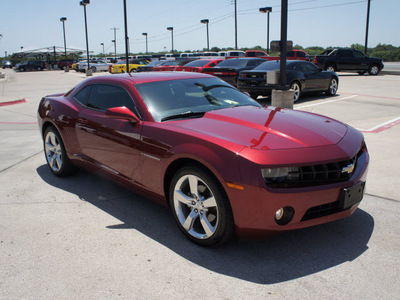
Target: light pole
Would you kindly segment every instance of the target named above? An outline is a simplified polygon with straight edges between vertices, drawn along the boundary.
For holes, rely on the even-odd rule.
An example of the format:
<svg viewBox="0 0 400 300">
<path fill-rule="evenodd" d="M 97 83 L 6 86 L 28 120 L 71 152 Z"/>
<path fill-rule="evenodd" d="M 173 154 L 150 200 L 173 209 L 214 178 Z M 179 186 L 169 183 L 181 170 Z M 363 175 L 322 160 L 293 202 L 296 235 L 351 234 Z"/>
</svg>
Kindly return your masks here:
<svg viewBox="0 0 400 300">
<path fill-rule="evenodd" d="M 364 53 L 367 54 L 368 35 L 369 28 L 369 24 L 370 8 L 370 4 L 371 0 L 368 0 L 367 11 L 366 29 L 365 44 Z"/>
<path fill-rule="evenodd" d="M 113 41 L 115 50 L 114 55 L 115 60 L 116 58 L 116 47 L 115 43 L 116 45 L 116 40 L 111 40 L 112 43 Z"/>
<path fill-rule="evenodd" d="M 124 18 L 125 42 L 125 47 L 126 65 L 126 70 L 128 74 L 130 72 L 129 67 L 129 39 L 128 35 L 127 18 L 127 9 L 126 0 L 124 0 Z"/>
<path fill-rule="evenodd" d="M 170 31 L 171 31 L 171 35 L 172 45 L 172 55 L 174 53 L 174 49 L 173 38 L 173 27 L 167 27 L 167 30 Z"/>
<path fill-rule="evenodd" d="M 117 50 L 116 52 L 116 39 L 117 41 L 116 36 L 116 30 L 119 30 L 119 28 L 113 27 L 115 28 L 111 28 L 111 30 L 114 30 L 114 40 L 111 41 L 114 43 L 114 48 L 115 60 L 117 56 L 116 54 Z"/>
<path fill-rule="evenodd" d="M 280 51 L 280 82 L 279 82 L 282 89 L 286 90 L 287 88 L 286 68 L 287 56 L 287 28 L 288 6 L 288 0 L 281 0 L 281 30 Z"/>
<path fill-rule="evenodd" d="M 80 0 L 80 5 L 84 7 L 84 14 L 85 24 L 86 38 L 87 62 L 87 70 L 86 74 L 87 76 L 91 76 L 92 75 L 90 71 L 89 73 L 90 66 L 89 57 L 89 47 L 88 38 L 87 23 L 86 6 L 86 5 L 90 4 L 90 0 L 82 0 L 81 2 Z"/>
<path fill-rule="evenodd" d="M 104 51 L 105 53 L 104 48 L 104 43 L 100 43 L 101 46 L 102 44 L 103 50 L 103 54 L 105 54 Z"/>
<path fill-rule="evenodd" d="M 146 54 L 148 54 L 148 34 L 146 33 L 142 33 L 142 35 L 146 37 Z"/>
<path fill-rule="evenodd" d="M 272 7 L 264 7 L 259 9 L 259 11 L 262 13 L 267 13 L 267 54 L 269 54 L 269 27 L 270 29 L 269 15 L 272 11 Z"/>
<path fill-rule="evenodd" d="M 66 61 L 67 59 L 66 43 L 65 25 L 65 21 L 67 21 L 67 18 L 65 17 L 61 17 L 60 20 L 62 22 L 63 26 L 64 42 L 65 58 Z"/>
<path fill-rule="evenodd" d="M 209 28 L 208 30 L 209 19 L 205 19 L 201 20 L 201 22 L 202 24 L 206 24 L 207 36 L 207 51 L 209 51 Z"/>
</svg>

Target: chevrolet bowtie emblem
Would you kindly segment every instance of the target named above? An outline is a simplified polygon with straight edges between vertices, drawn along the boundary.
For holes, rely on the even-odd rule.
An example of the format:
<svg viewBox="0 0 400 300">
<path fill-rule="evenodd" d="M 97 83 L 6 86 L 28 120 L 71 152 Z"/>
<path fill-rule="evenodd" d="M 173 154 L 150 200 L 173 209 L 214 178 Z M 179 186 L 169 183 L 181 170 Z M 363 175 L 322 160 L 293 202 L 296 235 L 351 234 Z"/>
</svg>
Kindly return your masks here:
<svg viewBox="0 0 400 300">
<path fill-rule="evenodd" d="M 354 164 L 350 164 L 347 166 L 342 168 L 341 173 L 347 173 L 351 174 L 353 172 L 354 168 Z"/>
</svg>

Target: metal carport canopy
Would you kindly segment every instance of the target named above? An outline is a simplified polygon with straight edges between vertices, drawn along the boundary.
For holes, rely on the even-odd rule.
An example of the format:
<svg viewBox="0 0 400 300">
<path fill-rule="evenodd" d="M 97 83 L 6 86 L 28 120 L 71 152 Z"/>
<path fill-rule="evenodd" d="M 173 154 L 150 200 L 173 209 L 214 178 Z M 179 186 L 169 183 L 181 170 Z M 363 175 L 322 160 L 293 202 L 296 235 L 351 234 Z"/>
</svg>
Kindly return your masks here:
<svg viewBox="0 0 400 300">
<path fill-rule="evenodd" d="M 15 57 L 33 57 L 43 55 L 43 56 L 48 55 L 64 55 L 65 53 L 65 48 L 63 47 L 52 46 L 48 47 L 35 49 L 25 49 L 20 51 L 14 52 L 12 56 Z M 75 54 L 76 55 L 81 55 L 86 52 L 86 50 L 69 48 L 66 48 L 67 55 Z"/>
</svg>

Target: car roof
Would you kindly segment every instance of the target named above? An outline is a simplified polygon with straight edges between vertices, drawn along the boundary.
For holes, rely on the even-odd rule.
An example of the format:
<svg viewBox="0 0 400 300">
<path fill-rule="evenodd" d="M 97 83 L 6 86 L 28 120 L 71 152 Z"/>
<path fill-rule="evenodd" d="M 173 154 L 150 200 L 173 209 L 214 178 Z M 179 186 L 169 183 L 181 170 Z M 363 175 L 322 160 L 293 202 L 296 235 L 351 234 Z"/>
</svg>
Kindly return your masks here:
<svg viewBox="0 0 400 300">
<path fill-rule="evenodd" d="M 191 72 L 192 73 L 178 72 L 172 72 L 166 71 L 164 72 L 148 72 L 128 73 L 108 75 L 100 76 L 87 79 L 85 82 L 87 84 L 91 82 L 95 83 L 95 82 L 99 83 L 101 82 L 108 83 L 125 81 L 129 81 L 135 84 L 147 83 L 152 82 L 163 81 L 184 79 L 201 78 L 212 78 L 213 76 L 207 74 Z"/>
</svg>

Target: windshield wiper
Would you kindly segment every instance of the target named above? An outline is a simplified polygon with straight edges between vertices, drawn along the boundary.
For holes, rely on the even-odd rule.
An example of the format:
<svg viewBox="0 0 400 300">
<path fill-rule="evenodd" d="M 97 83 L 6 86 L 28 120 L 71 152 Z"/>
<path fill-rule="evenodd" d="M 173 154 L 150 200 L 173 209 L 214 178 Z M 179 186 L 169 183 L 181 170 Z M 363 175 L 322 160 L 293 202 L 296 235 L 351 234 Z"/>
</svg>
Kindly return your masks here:
<svg viewBox="0 0 400 300">
<path fill-rule="evenodd" d="M 199 112 L 188 111 L 178 114 L 165 117 L 161 119 L 162 123 L 164 121 L 175 119 L 185 118 L 194 117 L 201 117 L 207 112 Z"/>
</svg>

